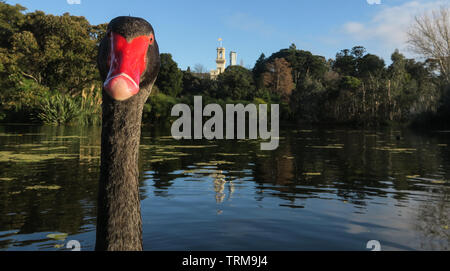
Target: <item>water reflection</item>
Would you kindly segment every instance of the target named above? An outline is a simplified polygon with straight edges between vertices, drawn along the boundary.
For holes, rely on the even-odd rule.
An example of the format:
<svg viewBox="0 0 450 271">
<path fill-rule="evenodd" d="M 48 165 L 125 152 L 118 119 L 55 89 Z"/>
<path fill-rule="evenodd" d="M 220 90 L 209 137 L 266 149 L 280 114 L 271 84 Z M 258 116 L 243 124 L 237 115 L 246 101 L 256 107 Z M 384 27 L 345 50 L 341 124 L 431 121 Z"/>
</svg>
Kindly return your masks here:
<svg viewBox="0 0 450 271">
<path fill-rule="evenodd" d="M 144 223 L 144 249 L 157 250 L 248 250 L 302 250 L 339 249 L 364 250 L 367 240 L 380 240 L 383 249 L 401 249 L 449 250 L 449 200 L 450 160 L 449 139 L 444 132 L 422 135 L 400 130 L 302 130 L 285 126 L 281 135 L 280 147 L 274 152 L 260 151 L 260 141 L 241 140 L 227 141 L 176 141 L 167 136 L 167 129 L 144 127 L 140 154 L 142 211 Z M 60 250 L 68 240 L 79 240 L 83 250 L 94 249 L 97 183 L 99 172 L 100 128 L 17 126 L 0 126 L 0 249 Z M 54 233 L 68 234 L 62 241 L 51 237 Z"/>
<path fill-rule="evenodd" d="M 450 210 L 449 204 L 450 198 L 447 189 L 444 193 L 430 199 L 421 203 L 418 208 L 418 214 L 415 223 L 416 229 L 421 233 L 418 238 L 418 241 L 422 250 L 449 250 L 450 246 L 450 235 L 449 226 L 450 216 L 449 218 Z M 433 243 L 429 241 L 433 239 Z"/>
</svg>

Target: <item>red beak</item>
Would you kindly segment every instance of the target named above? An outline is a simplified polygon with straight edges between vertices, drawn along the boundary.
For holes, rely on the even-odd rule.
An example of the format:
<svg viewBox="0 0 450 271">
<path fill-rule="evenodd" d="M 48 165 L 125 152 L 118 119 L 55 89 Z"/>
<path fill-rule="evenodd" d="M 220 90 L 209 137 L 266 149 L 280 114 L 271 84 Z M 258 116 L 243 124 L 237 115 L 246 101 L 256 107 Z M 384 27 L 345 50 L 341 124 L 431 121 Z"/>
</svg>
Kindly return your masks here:
<svg viewBox="0 0 450 271">
<path fill-rule="evenodd" d="M 153 43 L 153 36 L 140 36 L 129 42 L 122 36 L 116 33 L 111 33 L 110 39 L 111 41 L 111 52 L 108 60 L 108 64 L 110 68 L 108 75 L 104 83 L 104 89 L 112 98 L 118 101 L 126 100 L 139 92 L 140 78 L 146 67 L 146 57 L 148 48 L 151 43 Z"/>
</svg>

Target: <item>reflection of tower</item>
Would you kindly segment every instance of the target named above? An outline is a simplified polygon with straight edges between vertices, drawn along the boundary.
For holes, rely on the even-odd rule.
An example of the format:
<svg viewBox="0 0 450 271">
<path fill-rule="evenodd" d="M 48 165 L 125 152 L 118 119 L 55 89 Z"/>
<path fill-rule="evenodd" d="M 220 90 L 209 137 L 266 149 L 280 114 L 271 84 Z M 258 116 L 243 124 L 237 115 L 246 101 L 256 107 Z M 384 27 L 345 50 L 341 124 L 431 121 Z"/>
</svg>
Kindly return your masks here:
<svg viewBox="0 0 450 271">
<path fill-rule="evenodd" d="M 225 52 L 225 48 L 223 47 L 218 47 L 217 50 L 217 59 L 216 57 L 217 70 L 218 74 L 220 74 L 224 72 L 226 63 Z"/>
<path fill-rule="evenodd" d="M 232 51 L 230 53 L 230 66 L 238 65 L 237 64 L 237 53 Z"/>
<path fill-rule="evenodd" d="M 235 189 L 233 182 L 231 180 L 227 182 L 225 179 L 227 177 L 221 173 L 225 173 L 221 170 L 217 170 L 216 172 L 210 175 L 214 180 L 214 190 L 216 193 L 215 197 L 216 199 L 216 203 L 219 204 L 223 203 L 226 197 L 225 186 L 228 182 L 228 196 L 227 200 L 231 200 L 233 194 Z M 218 209 L 217 211 L 218 215 L 222 213 L 222 209 Z"/>
<path fill-rule="evenodd" d="M 214 174 L 210 175 L 214 180 L 214 190 L 216 193 L 216 202 L 218 203 L 222 203 L 225 198 L 225 195 L 224 191 L 226 182 L 225 178 L 226 176 L 221 174 L 223 173 L 222 170 L 217 170 Z"/>
</svg>

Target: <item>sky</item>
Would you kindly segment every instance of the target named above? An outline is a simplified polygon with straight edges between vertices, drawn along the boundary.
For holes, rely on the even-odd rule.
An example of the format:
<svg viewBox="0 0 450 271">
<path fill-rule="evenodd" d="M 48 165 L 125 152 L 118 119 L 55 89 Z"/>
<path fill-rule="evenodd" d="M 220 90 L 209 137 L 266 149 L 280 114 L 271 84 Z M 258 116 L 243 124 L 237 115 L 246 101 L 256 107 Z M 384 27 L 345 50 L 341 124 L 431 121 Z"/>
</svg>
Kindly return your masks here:
<svg viewBox="0 0 450 271">
<path fill-rule="evenodd" d="M 68 12 L 73 15 L 84 16 L 93 24 L 105 23 L 118 16 L 128 15 L 144 18 L 152 24 L 161 53 L 170 53 L 181 69 L 192 68 L 198 63 L 210 70 L 215 68 L 215 61 L 218 38 L 222 38 L 226 53 L 228 65 L 230 51 L 237 51 L 238 65 L 242 61 L 245 67 L 252 68 L 262 52 L 267 56 L 294 43 L 298 49 L 307 50 L 317 55 L 333 58 L 340 50 L 357 46 L 364 46 L 368 52 L 381 56 L 388 64 L 392 53 L 396 48 L 409 57 L 415 57 L 408 49 L 406 31 L 416 14 L 438 8 L 441 4 L 448 4 L 449 0 L 287 0 L 229 0 L 225 1 L 205 0 L 158 0 L 7 0 L 7 4 L 20 4 L 30 11 L 41 10 L 47 13 L 58 15 Z"/>
</svg>

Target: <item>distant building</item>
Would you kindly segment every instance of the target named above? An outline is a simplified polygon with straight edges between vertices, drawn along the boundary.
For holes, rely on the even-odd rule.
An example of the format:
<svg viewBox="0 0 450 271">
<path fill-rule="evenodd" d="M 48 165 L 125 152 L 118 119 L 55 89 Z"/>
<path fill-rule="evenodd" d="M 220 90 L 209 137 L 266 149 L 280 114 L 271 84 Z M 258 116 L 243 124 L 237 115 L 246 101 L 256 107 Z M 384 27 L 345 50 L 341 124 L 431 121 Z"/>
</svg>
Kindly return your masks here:
<svg viewBox="0 0 450 271">
<path fill-rule="evenodd" d="M 216 65 L 216 69 L 210 71 L 210 78 L 214 80 L 217 79 L 218 76 L 225 71 L 226 64 L 225 49 L 222 45 L 222 40 L 223 39 L 219 38 L 219 45 L 217 49 Z M 230 51 L 230 66 L 238 65 L 237 64 L 237 53 L 233 51 Z"/>
<path fill-rule="evenodd" d="M 225 71 L 226 63 L 225 52 L 225 48 L 223 47 L 219 47 L 217 48 L 216 67 L 217 67 L 216 70 L 212 70 L 210 73 L 211 79 L 217 79 L 217 76 Z"/>
<path fill-rule="evenodd" d="M 237 64 L 237 53 L 232 51 L 230 53 L 230 66 L 238 65 Z"/>
</svg>

